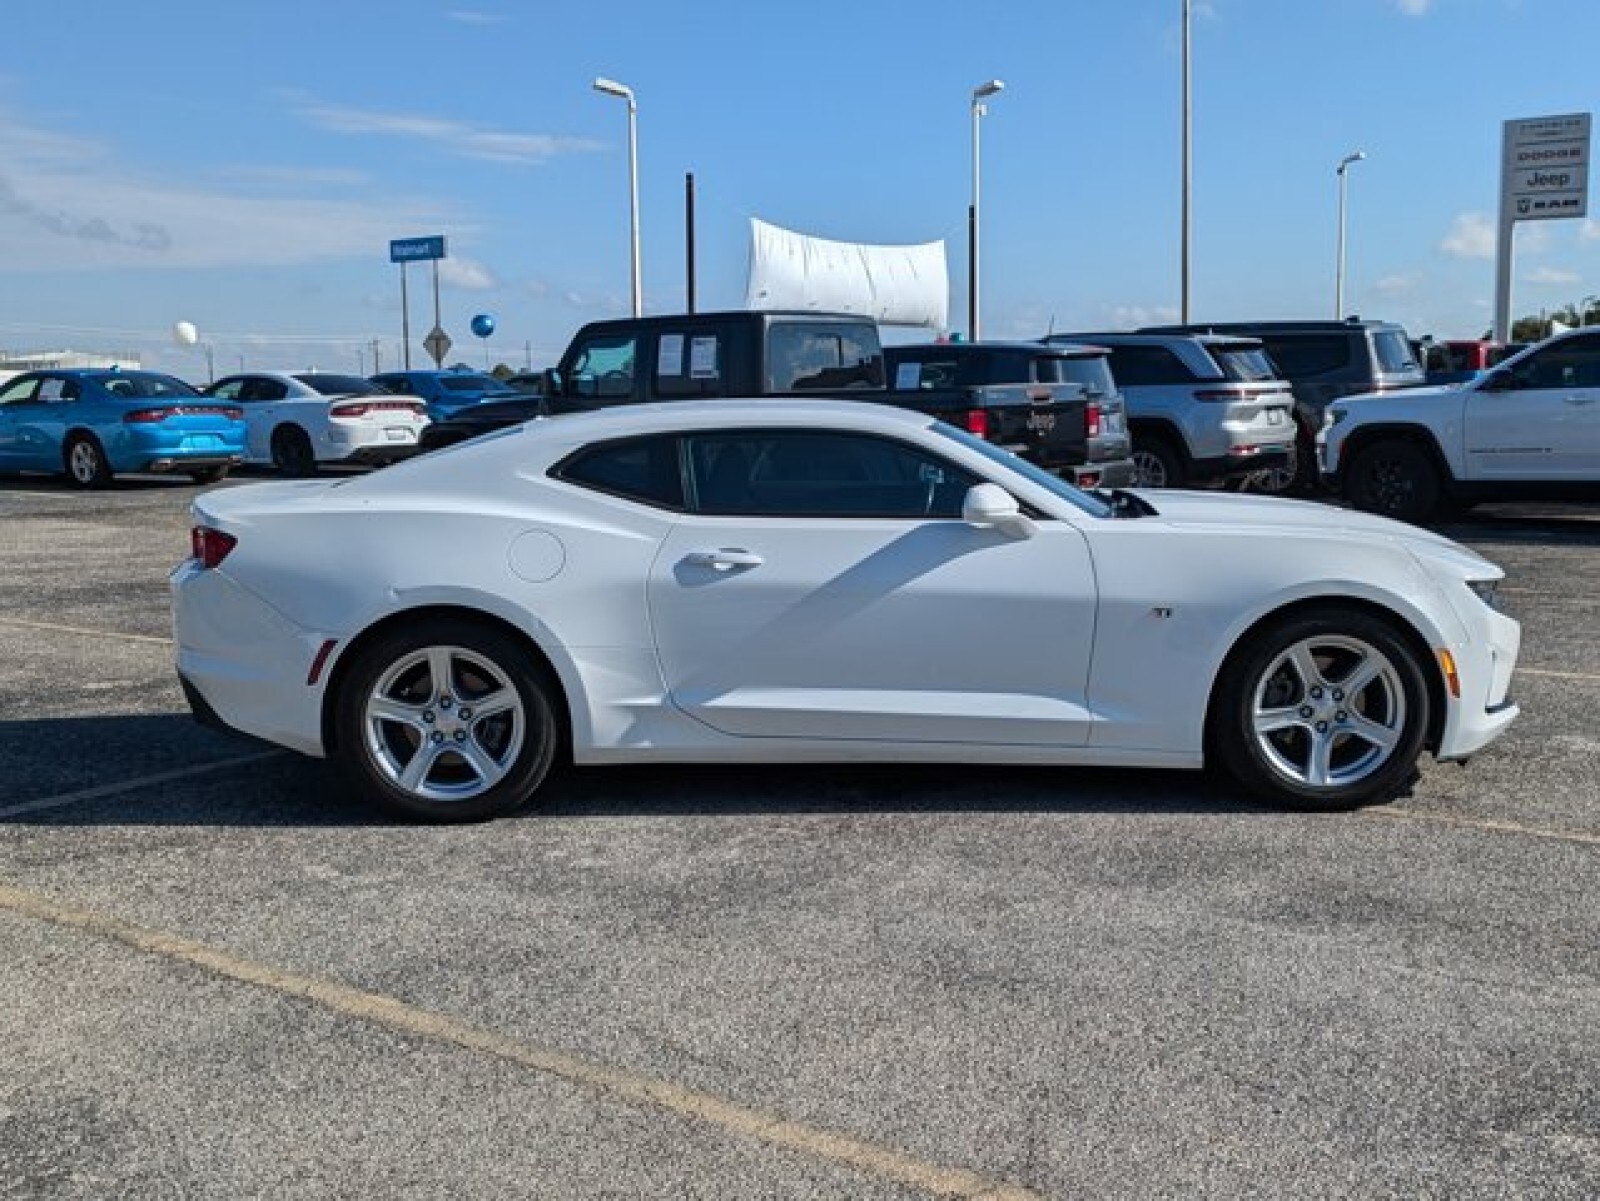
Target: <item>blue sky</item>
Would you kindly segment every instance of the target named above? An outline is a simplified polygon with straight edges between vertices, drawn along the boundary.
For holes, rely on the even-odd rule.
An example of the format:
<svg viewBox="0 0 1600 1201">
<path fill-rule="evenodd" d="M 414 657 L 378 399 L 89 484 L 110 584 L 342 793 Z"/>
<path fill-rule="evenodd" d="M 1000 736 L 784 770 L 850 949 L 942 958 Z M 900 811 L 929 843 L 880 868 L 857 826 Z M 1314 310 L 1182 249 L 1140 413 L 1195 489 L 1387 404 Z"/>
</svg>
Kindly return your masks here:
<svg viewBox="0 0 1600 1201">
<path fill-rule="evenodd" d="M 0 70 L 0 348 L 138 351 L 147 363 L 203 379 L 204 356 L 172 342 L 173 322 L 194 321 L 221 371 L 240 366 L 370 370 L 373 338 L 387 369 L 399 360 L 399 283 L 386 251 L 390 238 L 446 233 L 441 310 L 459 359 L 547 365 L 582 321 L 627 313 L 629 286 L 626 105 L 590 89 L 597 74 L 630 83 L 638 95 L 645 310 L 672 312 L 684 307 L 683 176 L 697 176 L 700 308 L 742 305 L 751 217 L 841 241 L 948 242 L 952 324 L 965 324 L 970 90 L 993 76 L 1007 83 L 983 124 L 984 334 L 999 338 L 1175 318 L 1179 298 L 1180 0 L 920 0 L 567 4 L 433 0 L 352 3 L 81 0 L 6 6 L 7 53 Z M 1500 128 L 1504 119 L 1591 110 L 1600 5 L 1529 0 L 1194 0 L 1194 318 L 1326 317 L 1333 307 L 1337 160 L 1356 148 L 1369 156 L 1351 169 L 1346 310 L 1403 320 L 1415 335 L 1476 336 L 1489 323 Z M 1600 220 L 1520 225 L 1513 310 L 1531 312 L 1600 292 Z M 426 272 L 411 271 L 415 341 L 433 321 Z M 499 323 L 487 349 L 467 329 L 480 311 Z"/>
</svg>

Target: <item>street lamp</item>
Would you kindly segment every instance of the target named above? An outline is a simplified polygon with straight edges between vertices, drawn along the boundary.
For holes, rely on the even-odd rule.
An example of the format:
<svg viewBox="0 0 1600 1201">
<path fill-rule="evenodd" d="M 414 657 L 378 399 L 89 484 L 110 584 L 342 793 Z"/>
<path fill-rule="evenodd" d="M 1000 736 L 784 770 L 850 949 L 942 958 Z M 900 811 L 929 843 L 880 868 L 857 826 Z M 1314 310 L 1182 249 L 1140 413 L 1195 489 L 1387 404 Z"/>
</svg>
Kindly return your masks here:
<svg viewBox="0 0 1600 1201">
<path fill-rule="evenodd" d="M 628 86 L 599 76 L 593 82 L 593 88 L 598 92 L 623 99 L 627 102 L 629 141 L 630 213 L 631 239 L 631 263 L 633 316 L 642 317 L 642 292 L 640 254 L 640 239 L 637 164 L 636 100 L 633 90 Z"/>
<path fill-rule="evenodd" d="M 1338 165 L 1336 172 L 1338 179 L 1338 213 L 1335 320 L 1343 319 L 1343 299 L 1346 251 L 1346 212 L 1347 168 L 1354 163 L 1365 159 L 1365 153 L 1359 150 L 1345 156 Z"/>
<path fill-rule="evenodd" d="M 993 79 L 973 89 L 971 101 L 972 182 L 971 201 L 969 211 L 969 340 L 976 341 L 980 336 L 979 297 L 979 259 L 980 147 L 980 120 L 988 111 L 983 101 L 1001 91 L 1005 85 L 1001 80 Z"/>
</svg>

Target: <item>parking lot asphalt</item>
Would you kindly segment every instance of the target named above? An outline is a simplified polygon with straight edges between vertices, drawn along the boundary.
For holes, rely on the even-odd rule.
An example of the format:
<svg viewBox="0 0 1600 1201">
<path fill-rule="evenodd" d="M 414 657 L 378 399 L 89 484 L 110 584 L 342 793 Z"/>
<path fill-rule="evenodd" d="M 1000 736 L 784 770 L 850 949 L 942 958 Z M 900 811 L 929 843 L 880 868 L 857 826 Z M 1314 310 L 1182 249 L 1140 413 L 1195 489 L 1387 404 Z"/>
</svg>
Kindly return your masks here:
<svg viewBox="0 0 1600 1201">
<path fill-rule="evenodd" d="M 206 731 L 191 722 L 172 674 L 165 572 L 186 553 L 188 484 L 140 479 L 91 495 L 46 482 L 0 479 L 0 965 L 0 1197 L 788 1197 L 1053 1196 L 1573 1197 L 1600 1196 L 1600 510 L 1501 506 L 1444 529 L 1506 567 L 1508 605 L 1524 624 L 1517 724 L 1469 766 L 1428 764 L 1412 798 L 1354 815 L 1294 815 L 1256 810 L 1212 777 L 1163 772 L 872 768 L 595 770 L 562 774 L 547 809 L 487 825 L 442 829 L 391 824 L 355 802 L 326 765 Z"/>
</svg>

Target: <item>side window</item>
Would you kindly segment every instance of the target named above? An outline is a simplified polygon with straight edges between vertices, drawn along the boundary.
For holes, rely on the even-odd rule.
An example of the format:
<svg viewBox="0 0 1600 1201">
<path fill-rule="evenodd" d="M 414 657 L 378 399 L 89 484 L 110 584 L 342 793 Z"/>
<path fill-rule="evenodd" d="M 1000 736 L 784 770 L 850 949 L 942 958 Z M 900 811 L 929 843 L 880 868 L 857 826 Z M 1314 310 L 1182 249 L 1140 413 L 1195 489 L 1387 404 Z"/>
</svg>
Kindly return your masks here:
<svg viewBox="0 0 1600 1201">
<path fill-rule="evenodd" d="M 40 381 L 36 398 L 41 402 L 50 403 L 70 402 L 79 398 L 80 386 L 77 381 L 58 377 L 48 377 Z"/>
<path fill-rule="evenodd" d="M 884 381 L 883 358 L 875 327 L 855 325 L 831 325 L 820 322 L 778 322 L 770 327 L 768 338 L 768 391 L 775 393 L 810 390 L 881 387 Z"/>
<path fill-rule="evenodd" d="M 1531 355 L 1514 369 L 1512 375 L 1513 388 L 1520 389 L 1591 388 L 1600 387 L 1600 338 L 1586 336 L 1566 340 Z"/>
<path fill-rule="evenodd" d="M 40 382 L 36 377 L 32 378 L 25 377 L 18 380 L 13 381 L 0 390 L 0 405 L 29 401 L 34 398 Z"/>
<path fill-rule="evenodd" d="M 281 381 L 264 377 L 258 377 L 253 382 L 253 398 L 264 401 L 270 401 L 284 399 L 288 392 L 287 385 Z"/>
<path fill-rule="evenodd" d="M 1149 345 L 1121 345 L 1112 347 L 1110 356 L 1112 374 L 1120 386 L 1160 385 L 1192 382 L 1193 376 L 1169 349 L 1164 347 Z"/>
<path fill-rule="evenodd" d="M 569 395 L 599 398 L 632 399 L 636 343 L 632 335 L 610 335 L 593 338 L 579 348 L 568 374 L 567 391 Z"/>
<path fill-rule="evenodd" d="M 207 391 L 207 395 L 220 399 L 232 401 L 246 401 L 253 398 L 242 395 L 244 388 L 244 381 L 237 379 L 230 379 L 222 382 Z"/>
<path fill-rule="evenodd" d="M 1275 336 L 1269 333 L 1261 336 L 1269 355 L 1283 377 L 1292 380 L 1312 378 L 1343 369 L 1350 364 L 1349 336 L 1341 333 L 1323 335 Z"/>
<path fill-rule="evenodd" d="M 958 365 L 953 356 L 946 359 L 910 360 L 902 359 L 896 362 L 891 386 L 896 390 L 938 390 L 956 387 L 958 375 Z"/>
<path fill-rule="evenodd" d="M 658 436 L 623 441 L 587 448 L 570 457 L 551 472 L 556 478 L 604 493 L 658 507 L 679 510 L 683 508 L 683 491 L 677 436 Z"/>
<path fill-rule="evenodd" d="M 922 450 L 887 439 L 850 433 L 785 430 L 693 435 L 688 438 L 693 510 L 705 515 L 785 517 L 861 517 L 914 519 L 959 518 L 966 491 L 977 481 L 972 475 Z"/>
<path fill-rule="evenodd" d="M 668 398 L 697 397 L 714 397 L 726 395 L 723 339 L 713 332 L 668 331 L 657 336 L 653 395 Z"/>
</svg>

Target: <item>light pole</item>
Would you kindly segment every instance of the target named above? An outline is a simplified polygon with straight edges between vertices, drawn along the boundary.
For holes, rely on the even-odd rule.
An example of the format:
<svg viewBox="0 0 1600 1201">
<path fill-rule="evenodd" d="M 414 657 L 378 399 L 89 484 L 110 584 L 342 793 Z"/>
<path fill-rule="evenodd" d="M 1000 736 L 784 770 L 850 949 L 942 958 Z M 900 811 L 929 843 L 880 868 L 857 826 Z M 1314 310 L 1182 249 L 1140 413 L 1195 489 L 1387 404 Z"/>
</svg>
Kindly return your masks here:
<svg viewBox="0 0 1600 1201">
<path fill-rule="evenodd" d="M 1181 245 L 1180 252 L 1181 300 L 1180 307 L 1181 321 L 1187 325 L 1190 319 L 1192 240 L 1192 105 L 1191 82 L 1191 0 L 1182 0 L 1182 61 L 1181 84 L 1182 97 L 1181 206 Z"/>
<path fill-rule="evenodd" d="M 980 119 L 987 114 L 987 107 L 983 101 L 1001 91 L 1004 86 L 1002 80 L 992 79 L 974 89 L 971 100 L 972 176 L 971 202 L 969 208 L 969 340 L 976 341 L 980 338 L 979 229 L 980 182 Z"/>
<path fill-rule="evenodd" d="M 594 79 L 592 86 L 596 91 L 626 100 L 628 115 L 632 293 L 633 317 L 642 316 L 642 296 L 637 165 L 636 99 L 633 89 L 623 84 L 602 77 Z"/>
<path fill-rule="evenodd" d="M 1345 156 L 1338 165 L 1336 172 L 1338 179 L 1338 216 L 1335 308 L 1335 320 L 1343 320 L 1343 299 L 1346 252 L 1346 213 L 1347 169 L 1353 163 L 1364 160 L 1365 153 L 1359 150 Z"/>
</svg>

